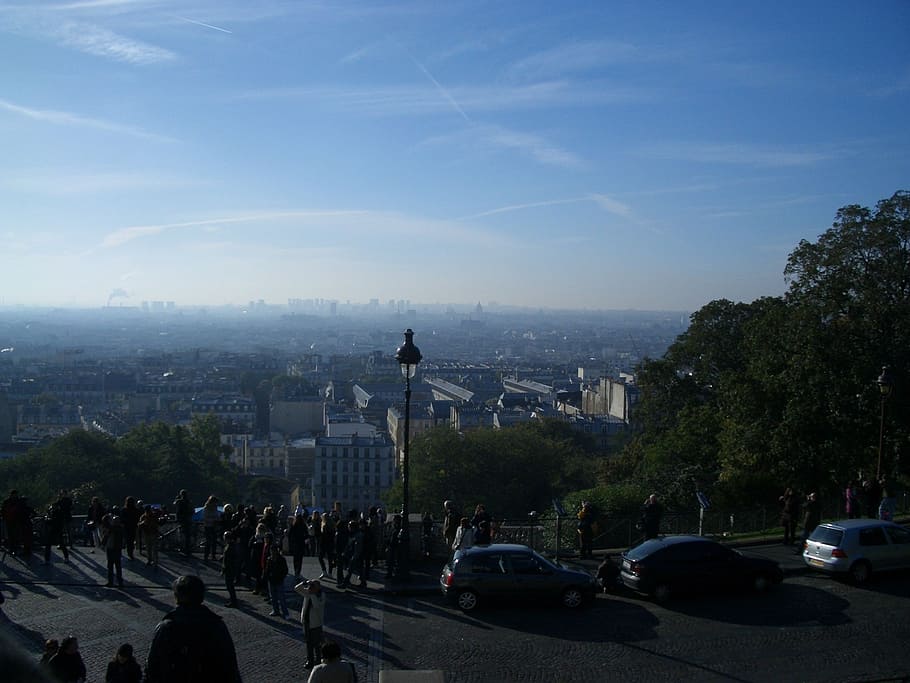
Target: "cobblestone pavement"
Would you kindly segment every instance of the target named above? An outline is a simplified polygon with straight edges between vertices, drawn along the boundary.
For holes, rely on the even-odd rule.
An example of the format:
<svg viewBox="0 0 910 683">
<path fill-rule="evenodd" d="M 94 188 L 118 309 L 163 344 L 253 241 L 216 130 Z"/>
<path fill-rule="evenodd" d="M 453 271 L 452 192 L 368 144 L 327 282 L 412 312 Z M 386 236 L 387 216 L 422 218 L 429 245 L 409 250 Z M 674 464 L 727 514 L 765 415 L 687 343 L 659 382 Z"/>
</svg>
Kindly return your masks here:
<svg viewBox="0 0 910 683">
<path fill-rule="evenodd" d="M 347 657 L 356 664 L 359 681 L 377 682 L 381 671 L 393 669 L 436 669 L 445 671 L 447 683 L 521 681 L 667 680 L 672 681 L 872 681 L 910 675 L 910 655 L 904 646 L 910 636 L 910 623 L 901 616 L 910 613 L 910 586 L 905 573 L 883 578 L 864 590 L 805 571 L 794 551 L 778 546 L 748 548 L 749 552 L 781 559 L 788 577 L 784 584 L 766 595 L 707 596 L 680 600 L 663 607 L 630 595 L 599 596 L 593 608 L 570 613 L 553 606 L 502 607 L 465 615 L 442 602 L 436 583 L 439 562 L 417 563 L 406 588 L 372 581 L 366 590 L 338 590 L 330 578 L 323 582 L 328 595 L 326 634 L 341 643 Z M 245 683 L 280 683 L 306 680 L 305 651 L 298 621 L 267 616 L 272 607 L 248 590 L 239 590 L 240 610 L 222 607 L 226 598 L 217 563 L 163 553 L 160 570 L 144 567 L 144 562 L 124 560 L 124 589 L 105 588 L 104 554 L 77 547 L 68 565 L 56 558 L 51 568 L 34 556 L 29 564 L 10 556 L 0 563 L 0 587 L 7 600 L 0 613 L 3 630 L 37 658 L 45 638 L 78 635 L 91 681 L 102 681 L 106 664 L 121 642 L 131 642 L 143 664 L 155 625 L 173 605 L 170 582 L 181 573 L 197 573 L 208 585 L 206 603 L 224 618 L 233 635 Z M 293 618 L 300 607 L 289 578 L 286 586 Z M 304 576 L 319 576 L 316 559 L 304 558 Z"/>
<path fill-rule="evenodd" d="M 245 588 L 238 591 L 240 610 L 223 607 L 226 598 L 219 563 L 162 553 L 160 569 L 146 568 L 144 560 L 123 561 L 124 588 L 106 588 L 106 566 L 103 553 L 79 547 L 72 551 L 69 565 L 57 556 L 52 566 L 46 566 L 34 555 L 28 563 L 9 555 L 0 566 L 1 589 L 6 599 L 0 614 L 4 631 L 31 653 L 39 657 L 45 638 L 77 635 L 88 672 L 88 681 L 103 681 L 105 669 L 120 643 L 131 642 L 142 665 L 155 627 L 163 614 L 174 607 L 170 583 L 183 573 L 196 573 L 207 583 L 206 604 L 224 618 L 234 638 L 245 683 L 279 683 L 306 680 L 305 649 L 298 617 L 300 600 L 292 590 L 292 576 L 286 582 L 291 618 L 270 617 L 271 605 Z M 327 593 L 326 636 L 339 641 L 348 658 L 357 665 L 359 681 L 377 681 L 380 666 L 383 584 L 373 582 L 364 590 L 337 590 L 333 580 L 323 582 Z M 320 575 L 315 558 L 304 558 L 303 575 L 313 577 Z"/>
</svg>

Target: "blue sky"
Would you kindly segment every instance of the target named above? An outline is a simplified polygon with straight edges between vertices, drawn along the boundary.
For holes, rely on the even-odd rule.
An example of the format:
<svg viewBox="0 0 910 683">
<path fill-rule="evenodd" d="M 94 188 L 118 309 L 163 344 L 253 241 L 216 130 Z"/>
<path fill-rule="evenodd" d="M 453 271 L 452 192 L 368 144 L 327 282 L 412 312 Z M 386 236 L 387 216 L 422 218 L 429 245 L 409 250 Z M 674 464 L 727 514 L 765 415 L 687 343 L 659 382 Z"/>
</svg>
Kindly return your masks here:
<svg viewBox="0 0 910 683">
<path fill-rule="evenodd" d="M 870 204 L 910 185 L 907 115 L 910 102 L 910 2 L 835 2 L 398 2 L 372 3 L 289 0 L 26 0 L 0 3 L 0 305 L 102 306 L 115 291 L 118 303 L 173 299 L 181 306 L 324 297 L 343 301 L 488 302 L 553 308 L 694 310 L 717 297 L 746 301 L 783 292 L 785 258 L 801 239 L 815 240 L 843 204 Z"/>
</svg>

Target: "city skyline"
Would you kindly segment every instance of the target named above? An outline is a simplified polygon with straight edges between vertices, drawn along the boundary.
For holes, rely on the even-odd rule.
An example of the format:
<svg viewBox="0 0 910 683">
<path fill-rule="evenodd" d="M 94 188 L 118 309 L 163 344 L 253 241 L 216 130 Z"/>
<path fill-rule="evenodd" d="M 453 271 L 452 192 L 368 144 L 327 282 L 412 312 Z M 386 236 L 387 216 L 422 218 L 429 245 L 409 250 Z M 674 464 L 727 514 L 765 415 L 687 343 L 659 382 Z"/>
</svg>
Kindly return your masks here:
<svg viewBox="0 0 910 683">
<path fill-rule="evenodd" d="M 179 306 L 241 306 L 252 300 L 285 306 L 290 299 L 409 301 L 424 305 L 459 301 L 547 309 L 694 311 L 715 298 L 750 301 L 785 292 L 785 258 L 803 240 L 815 241 L 847 203 L 869 206 L 907 186 L 910 170 L 905 118 L 910 92 L 910 5 L 893 0 L 870 7 L 840 3 L 685 4 L 617 3 L 459 2 L 440 7 L 413 2 L 327 4 L 265 0 L 252 5 L 238 0 L 78 0 L 0 3 L 0 59 L 17 66 L 0 74 L 0 131 L 6 151 L 0 161 L 0 301 L 2 305 L 95 307 L 172 300 Z"/>
</svg>

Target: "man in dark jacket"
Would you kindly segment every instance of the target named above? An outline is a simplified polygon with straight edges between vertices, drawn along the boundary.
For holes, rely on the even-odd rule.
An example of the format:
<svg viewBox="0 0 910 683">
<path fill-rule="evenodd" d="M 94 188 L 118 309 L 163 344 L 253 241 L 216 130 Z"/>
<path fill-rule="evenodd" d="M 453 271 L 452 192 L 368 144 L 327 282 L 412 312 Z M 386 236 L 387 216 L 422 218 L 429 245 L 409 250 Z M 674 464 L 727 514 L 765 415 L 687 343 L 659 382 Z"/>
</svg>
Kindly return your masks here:
<svg viewBox="0 0 910 683">
<path fill-rule="evenodd" d="M 191 555 L 191 543 L 192 527 L 194 508 L 186 490 L 182 488 L 174 502 L 176 520 L 179 526 L 183 542 L 183 550 L 186 555 Z"/>
<path fill-rule="evenodd" d="M 220 683 L 241 683 L 234 644 L 226 626 L 220 617 L 203 605 L 205 586 L 201 579 L 193 574 L 177 577 L 172 586 L 177 608 L 166 614 L 156 628 L 149 651 L 145 674 L 145 683 L 186 683 L 202 681 L 216 681 Z"/>
</svg>

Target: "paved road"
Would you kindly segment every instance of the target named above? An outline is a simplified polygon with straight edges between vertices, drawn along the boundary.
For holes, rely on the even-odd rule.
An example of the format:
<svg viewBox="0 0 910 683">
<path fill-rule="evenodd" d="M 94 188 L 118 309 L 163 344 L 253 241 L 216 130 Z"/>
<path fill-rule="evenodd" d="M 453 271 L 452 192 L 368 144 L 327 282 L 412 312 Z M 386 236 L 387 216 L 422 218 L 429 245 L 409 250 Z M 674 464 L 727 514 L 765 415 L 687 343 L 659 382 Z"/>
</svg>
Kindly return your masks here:
<svg viewBox="0 0 910 683">
<path fill-rule="evenodd" d="M 783 585 L 764 596 L 742 595 L 681 599 L 663 607 L 633 596 L 599 596 L 594 607 L 570 614 L 555 606 L 503 607 L 468 616 L 446 605 L 433 589 L 434 567 L 415 575 L 414 585 L 426 592 L 394 593 L 375 582 L 365 591 L 338 591 L 328 582 L 327 634 L 340 641 L 363 681 L 377 681 L 382 669 L 442 669 L 450 682 L 651 680 L 684 681 L 871 681 L 910 675 L 910 621 L 910 585 L 906 574 L 880 578 L 870 589 L 860 589 L 814 574 L 797 574 L 798 558 L 789 556 L 792 572 Z M 0 567 L 6 603 L 3 608 L 4 631 L 37 656 L 45 637 L 79 636 L 91 681 L 103 681 L 104 666 L 121 642 L 130 641 L 143 661 L 155 624 L 172 605 L 169 583 L 178 573 L 198 572 L 211 587 L 207 602 L 224 617 L 235 638 L 245 683 L 279 683 L 305 680 L 304 652 L 298 623 L 268 616 L 271 607 L 248 592 L 241 593 L 242 610 L 226 610 L 216 564 L 164 555 L 160 572 L 147 569 L 139 562 L 125 563 L 125 589 L 105 589 L 101 555 L 78 549 L 71 565 L 42 566 L 36 559 L 29 565 L 8 557 Z M 304 575 L 318 574 L 314 559 L 305 558 Z M 790 551 L 770 546 L 752 552 L 778 554 Z"/>
</svg>

